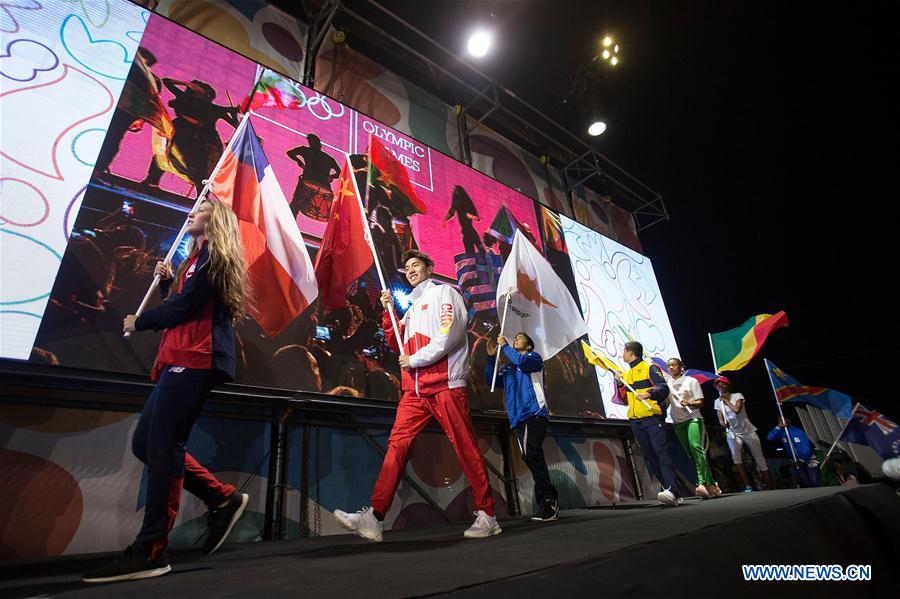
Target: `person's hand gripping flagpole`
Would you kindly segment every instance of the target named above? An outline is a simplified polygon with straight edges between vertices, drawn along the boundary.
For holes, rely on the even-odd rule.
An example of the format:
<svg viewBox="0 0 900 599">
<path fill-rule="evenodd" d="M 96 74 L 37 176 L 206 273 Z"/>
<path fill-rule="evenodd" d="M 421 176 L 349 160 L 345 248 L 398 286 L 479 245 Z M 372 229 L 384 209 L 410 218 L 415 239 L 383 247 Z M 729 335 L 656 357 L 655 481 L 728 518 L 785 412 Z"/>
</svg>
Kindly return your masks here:
<svg viewBox="0 0 900 599">
<path fill-rule="evenodd" d="M 595 352 L 586 342 L 582 340 L 582 347 L 584 355 L 591 364 L 598 366 L 612 373 L 615 378 L 615 374 L 622 375 L 622 369 L 616 364 L 598 352 Z M 640 401 L 648 408 L 648 410 L 652 409 L 650 405 L 646 400 L 637 398 L 637 392 L 630 384 L 623 380 L 620 382 Z"/>
<path fill-rule="evenodd" d="M 504 335 L 504 330 L 507 312 L 511 296 L 511 294 L 507 292 L 502 316 L 501 318 L 500 335 Z M 495 392 L 495 386 L 500 359 L 500 348 L 498 348 L 495 364 L 492 377 L 491 392 Z"/>
</svg>

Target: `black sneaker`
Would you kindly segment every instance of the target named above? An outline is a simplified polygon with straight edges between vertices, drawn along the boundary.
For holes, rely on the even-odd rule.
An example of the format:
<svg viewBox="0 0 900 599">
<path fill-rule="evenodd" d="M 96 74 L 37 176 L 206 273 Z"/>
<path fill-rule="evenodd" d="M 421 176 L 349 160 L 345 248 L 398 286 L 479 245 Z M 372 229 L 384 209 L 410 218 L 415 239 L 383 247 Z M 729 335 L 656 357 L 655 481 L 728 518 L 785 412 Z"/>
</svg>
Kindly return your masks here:
<svg viewBox="0 0 900 599">
<path fill-rule="evenodd" d="M 169 563 L 169 552 L 167 547 L 155 560 L 147 560 L 130 546 L 121 555 L 111 562 L 97 569 L 83 575 L 82 581 L 86 583 L 103 583 L 127 580 L 133 580 L 149 578 L 165 575 L 172 569 Z"/>
<path fill-rule="evenodd" d="M 544 522 L 557 520 L 558 516 L 559 508 L 557 500 L 546 500 L 544 503 L 540 514 L 535 515 L 532 519 L 534 521 L 539 521 Z"/>
<path fill-rule="evenodd" d="M 227 504 L 223 507 L 211 510 L 208 515 L 208 535 L 202 551 L 207 555 L 211 555 L 221 546 L 242 514 L 249 500 L 249 495 L 242 493 L 233 493 L 229 498 Z"/>
</svg>

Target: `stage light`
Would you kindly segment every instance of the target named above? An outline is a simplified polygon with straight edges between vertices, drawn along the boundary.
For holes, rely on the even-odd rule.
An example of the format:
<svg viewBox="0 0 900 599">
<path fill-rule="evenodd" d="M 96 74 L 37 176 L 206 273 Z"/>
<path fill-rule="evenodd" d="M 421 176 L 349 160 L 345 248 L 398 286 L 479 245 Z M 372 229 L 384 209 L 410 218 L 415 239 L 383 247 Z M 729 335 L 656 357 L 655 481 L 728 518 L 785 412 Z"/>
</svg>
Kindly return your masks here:
<svg viewBox="0 0 900 599">
<path fill-rule="evenodd" d="M 606 36 L 602 41 L 603 50 L 598 57 L 607 62 L 611 66 L 616 66 L 619 61 L 618 57 L 620 52 L 620 46 L 610 36 Z"/>
<path fill-rule="evenodd" d="M 484 57 L 488 52 L 492 44 L 492 34 L 488 31 L 482 30 L 474 33 L 468 38 L 467 49 L 470 55 L 477 58 Z"/>
<path fill-rule="evenodd" d="M 607 127 L 606 123 L 602 121 L 595 121 L 588 127 L 588 131 L 589 135 L 594 136 L 598 136 L 602 134 L 606 131 Z"/>
</svg>

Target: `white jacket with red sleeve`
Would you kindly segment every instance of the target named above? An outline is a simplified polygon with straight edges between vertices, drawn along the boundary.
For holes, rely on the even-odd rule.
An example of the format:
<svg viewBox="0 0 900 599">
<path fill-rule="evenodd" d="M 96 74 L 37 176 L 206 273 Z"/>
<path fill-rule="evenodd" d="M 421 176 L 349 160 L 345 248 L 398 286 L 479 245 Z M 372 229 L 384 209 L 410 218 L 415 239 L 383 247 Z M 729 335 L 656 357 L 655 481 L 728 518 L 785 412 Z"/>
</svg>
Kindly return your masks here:
<svg viewBox="0 0 900 599">
<path fill-rule="evenodd" d="M 467 338 L 467 313 L 462 296 L 452 286 L 435 284 L 432 279 L 427 279 L 415 287 L 409 297 L 412 303 L 400 323 L 400 333 L 403 338 L 403 353 L 410 356 L 410 368 L 402 371 L 402 390 L 414 392 L 420 396 L 433 395 L 444 390 L 466 386 L 468 349 Z M 387 341 L 395 351 L 400 351 L 391 327 L 389 315 L 385 310 L 383 317 L 383 326 Z"/>
</svg>

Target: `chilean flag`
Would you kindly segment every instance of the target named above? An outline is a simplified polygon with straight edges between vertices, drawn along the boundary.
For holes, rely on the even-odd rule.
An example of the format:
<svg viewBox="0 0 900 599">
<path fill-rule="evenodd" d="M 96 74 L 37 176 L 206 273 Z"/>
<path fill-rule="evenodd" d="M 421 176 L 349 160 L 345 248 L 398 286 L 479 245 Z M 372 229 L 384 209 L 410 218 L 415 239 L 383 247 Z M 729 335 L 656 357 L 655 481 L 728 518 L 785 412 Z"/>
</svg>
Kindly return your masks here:
<svg viewBox="0 0 900 599">
<path fill-rule="evenodd" d="M 312 265 L 300 232 L 283 192 L 263 151 L 247 114 L 239 125 L 230 144 L 225 150 L 221 165 L 212 182 L 212 188 L 216 196 L 233 210 L 239 221 L 241 238 L 253 293 L 251 314 L 270 337 L 274 337 L 315 300 L 318 294 L 318 288 Z"/>
</svg>

